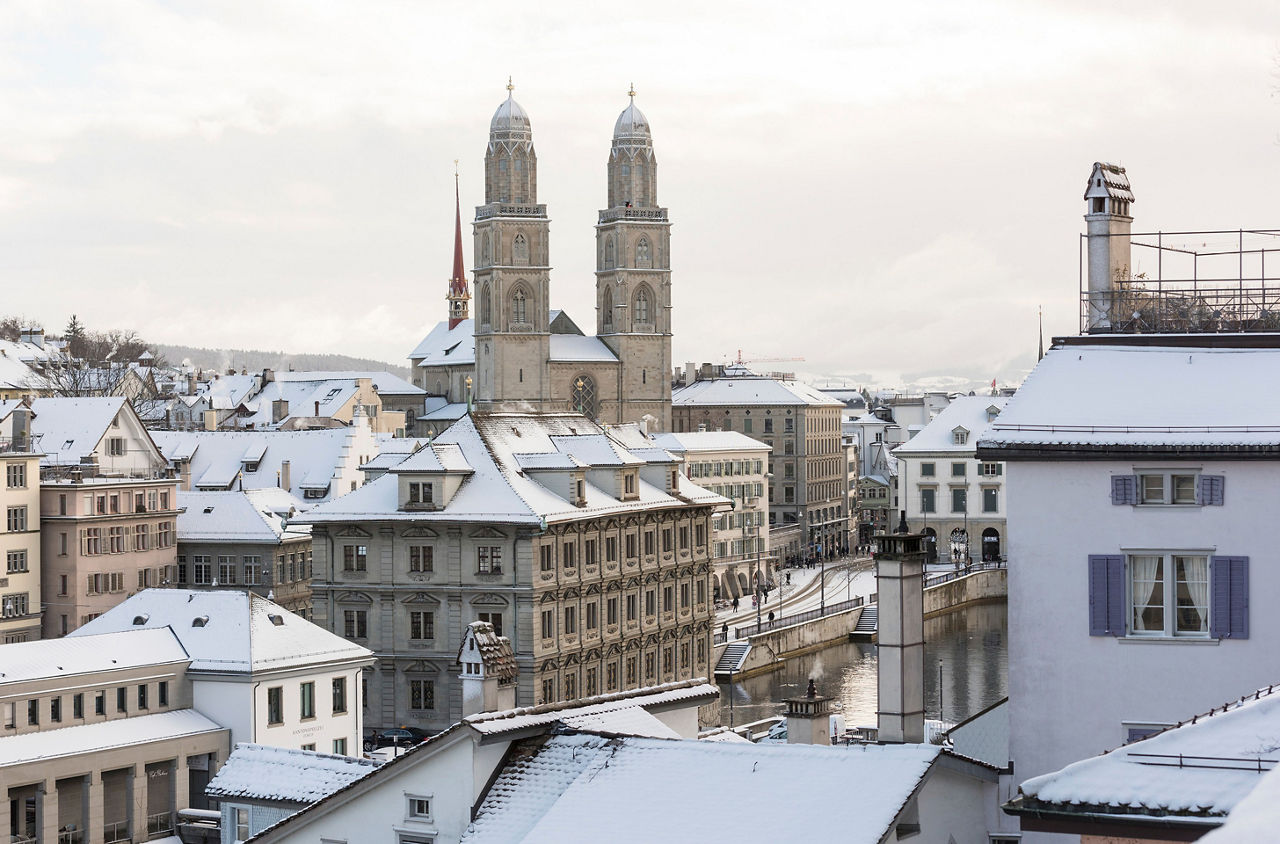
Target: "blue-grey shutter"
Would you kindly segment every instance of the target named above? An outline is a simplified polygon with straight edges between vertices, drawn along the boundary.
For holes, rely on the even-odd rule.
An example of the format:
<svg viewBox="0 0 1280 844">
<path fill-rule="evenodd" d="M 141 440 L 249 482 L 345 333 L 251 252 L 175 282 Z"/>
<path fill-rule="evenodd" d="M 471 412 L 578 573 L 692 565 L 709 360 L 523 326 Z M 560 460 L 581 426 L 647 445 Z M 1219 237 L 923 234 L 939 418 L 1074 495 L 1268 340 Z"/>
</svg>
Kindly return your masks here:
<svg viewBox="0 0 1280 844">
<path fill-rule="evenodd" d="M 1224 494 L 1225 478 L 1221 475 L 1198 475 L 1197 480 L 1197 487 L 1196 491 L 1197 503 L 1202 506 L 1222 506 L 1224 501 Z"/>
<path fill-rule="evenodd" d="M 1126 631 L 1125 614 L 1125 574 L 1124 557 L 1120 555 L 1089 555 L 1089 615 L 1091 636 L 1124 636 Z"/>
<path fill-rule="evenodd" d="M 1211 594 L 1210 598 L 1211 634 L 1218 638 L 1248 639 L 1249 635 L 1248 556 L 1212 556 L 1211 561 Z"/>
<path fill-rule="evenodd" d="M 1113 505 L 1138 504 L 1137 487 L 1137 475 L 1112 475 L 1111 480 L 1111 497 Z"/>
</svg>

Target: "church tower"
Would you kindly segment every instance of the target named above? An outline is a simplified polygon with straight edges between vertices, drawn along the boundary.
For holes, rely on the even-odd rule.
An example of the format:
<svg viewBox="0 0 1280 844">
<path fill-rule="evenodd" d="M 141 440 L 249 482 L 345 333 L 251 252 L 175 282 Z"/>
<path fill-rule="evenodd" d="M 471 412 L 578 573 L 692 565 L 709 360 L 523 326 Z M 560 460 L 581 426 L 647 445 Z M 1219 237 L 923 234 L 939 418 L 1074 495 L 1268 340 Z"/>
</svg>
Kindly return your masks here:
<svg viewBox="0 0 1280 844">
<path fill-rule="evenodd" d="M 455 233 L 452 276 L 449 281 L 447 297 L 449 312 L 448 328 L 452 331 L 458 324 L 469 318 L 469 304 L 470 298 L 463 261 L 462 236 L 460 218 L 460 197 L 457 173 L 455 171 Z"/>
<path fill-rule="evenodd" d="M 512 97 L 513 85 L 508 84 L 508 96 L 492 117 L 485 161 L 485 204 L 477 208 L 474 226 L 474 282 L 476 294 L 475 332 L 476 382 L 473 387 L 478 409 L 496 410 L 504 403 L 529 406 L 537 410 L 550 409 L 548 364 L 550 357 L 549 294 L 549 223 L 545 205 L 537 204 L 536 158 L 528 115 Z"/>
<path fill-rule="evenodd" d="M 656 161 L 648 120 L 635 104 L 634 88 L 628 93 L 632 100 L 616 121 L 608 164 L 607 209 L 600 211 L 597 227 L 597 334 L 619 358 L 621 371 L 619 422 L 637 421 L 651 415 L 661 430 L 670 430 L 671 356 L 670 225 L 666 208 L 658 207 L 656 193 Z"/>
</svg>

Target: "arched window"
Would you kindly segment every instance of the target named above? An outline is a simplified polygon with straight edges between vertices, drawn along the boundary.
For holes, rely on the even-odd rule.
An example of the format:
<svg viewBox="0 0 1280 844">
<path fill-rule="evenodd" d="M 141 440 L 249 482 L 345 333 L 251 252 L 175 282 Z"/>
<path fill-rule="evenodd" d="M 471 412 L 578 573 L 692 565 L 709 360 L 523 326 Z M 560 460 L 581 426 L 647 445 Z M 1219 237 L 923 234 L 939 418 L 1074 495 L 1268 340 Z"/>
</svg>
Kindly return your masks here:
<svg viewBox="0 0 1280 844">
<path fill-rule="evenodd" d="M 491 298 L 489 285 L 487 283 L 481 286 L 479 306 L 480 314 L 480 322 L 483 326 L 491 324 Z"/>
<path fill-rule="evenodd" d="M 529 262 L 529 251 L 527 242 L 523 234 L 517 234 L 514 239 L 513 244 L 513 263 L 517 265 L 527 265 Z"/>
<path fill-rule="evenodd" d="M 650 266 L 650 247 L 647 238 L 642 237 L 637 243 L 636 248 L 636 263 L 638 267 L 646 267 Z"/>
<path fill-rule="evenodd" d="M 646 324 L 651 323 L 650 310 L 650 301 L 646 289 L 642 288 L 636 293 L 634 308 L 634 322 Z"/>
<path fill-rule="evenodd" d="M 580 374 L 574 378 L 571 386 L 570 397 L 570 409 L 594 419 L 597 414 L 597 402 L 596 387 L 593 379 L 588 374 Z"/>
<path fill-rule="evenodd" d="M 615 266 L 615 247 L 613 237 L 606 237 L 604 249 L 604 267 L 611 268 Z"/>
<path fill-rule="evenodd" d="M 489 266 L 491 263 L 491 243 L 489 234 L 485 233 L 482 238 L 481 261 L 481 266 Z"/>
<path fill-rule="evenodd" d="M 602 324 L 607 327 L 612 327 L 613 323 L 613 295 L 611 289 L 606 287 L 601 301 L 602 315 Z"/>
<path fill-rule="evenodd" d="M 527 322 L 526 309 L 526 297 L 522 289 L 517 289 L 512 297 L 512 321 L 516 323 L 523 323 Z"/>
</svg>

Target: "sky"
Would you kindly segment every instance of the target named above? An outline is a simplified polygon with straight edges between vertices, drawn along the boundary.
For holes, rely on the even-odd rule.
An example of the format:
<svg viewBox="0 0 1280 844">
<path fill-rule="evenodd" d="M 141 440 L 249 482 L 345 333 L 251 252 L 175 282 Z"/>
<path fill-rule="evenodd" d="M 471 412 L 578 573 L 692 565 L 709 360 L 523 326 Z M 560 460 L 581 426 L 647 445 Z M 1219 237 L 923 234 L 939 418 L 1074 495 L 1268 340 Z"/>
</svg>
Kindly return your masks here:
<svg viewBox="0 0 1280 844">
<path fill-rule="evenodd" d="M 540 202 L 547 204 L 551 222 L 552 301 L 588 331 L 594 324 L 594 222 L 605 201 L 605 169 L 613 124 L 633 83 L 654 133 L 660 204 L 671 209 L 674 361 L 724 362 L 741 353 L 761 370 L 783 369 L 881 387 L 1018 381 L 1035 362 L 1039 308 L 1046 337 L 1078 331 L 1078 258 L 1086 179 L 1096 159 L 1124 164 L 1133 184 L 1135 231 L 1280 227 L 1271 199 L 1280 192 L 1280 4 L 1164 2 L 735 2 L 612 4 L 593 2 L 192 2 L 7 0 L 0 10 L 0 310 L 60 330 L 73 312 L 90 328 L 131 328 L 152 342 L 357 355 L 399 363 L 446 311 L 444 295 L 451 265 L 454 161 L 458 160 L 465 227 L 483 198 L 482 168 L 490 116 L 505 98 L 508 75 L 533 124 Z"/>
</svg>

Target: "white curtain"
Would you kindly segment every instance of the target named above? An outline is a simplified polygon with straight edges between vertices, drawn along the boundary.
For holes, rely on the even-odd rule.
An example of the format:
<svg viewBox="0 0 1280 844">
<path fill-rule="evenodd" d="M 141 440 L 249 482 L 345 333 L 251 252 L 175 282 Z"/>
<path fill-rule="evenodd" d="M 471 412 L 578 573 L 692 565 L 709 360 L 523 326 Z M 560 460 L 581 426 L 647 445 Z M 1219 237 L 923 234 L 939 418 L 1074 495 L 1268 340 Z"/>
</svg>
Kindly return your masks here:
<svg viewBox="0 0 1280 844">
<path fill-rule="evenodd" d="M 1207 624 L 1209 592 L 1209 581 L 1208 560 L 1204 557 L 1181 557 L 1177 559 L 1181 569 L 1178 573 L 1181 579 L 1185 579 L 1188 592 L 1198 616 L 1198 627 L 1193 630 L 1188 629 L 1181 632 L 1208 632 Z"/>
<path fill-rule="evenodd" d="M 1157 556 L 1135 556 L 1130 558 L 1130 563 L 1134 614 L 1133 631 L 1163 631 L 1163 623 L 1148 626 L 1144 617 L 1148 608 L 1152 605 L 1154 596 L 1161 583 L 1161 564 L 1164 558 Z M 1154 614 L 1163 621 L 1163 610 Z"/>
</svg>

